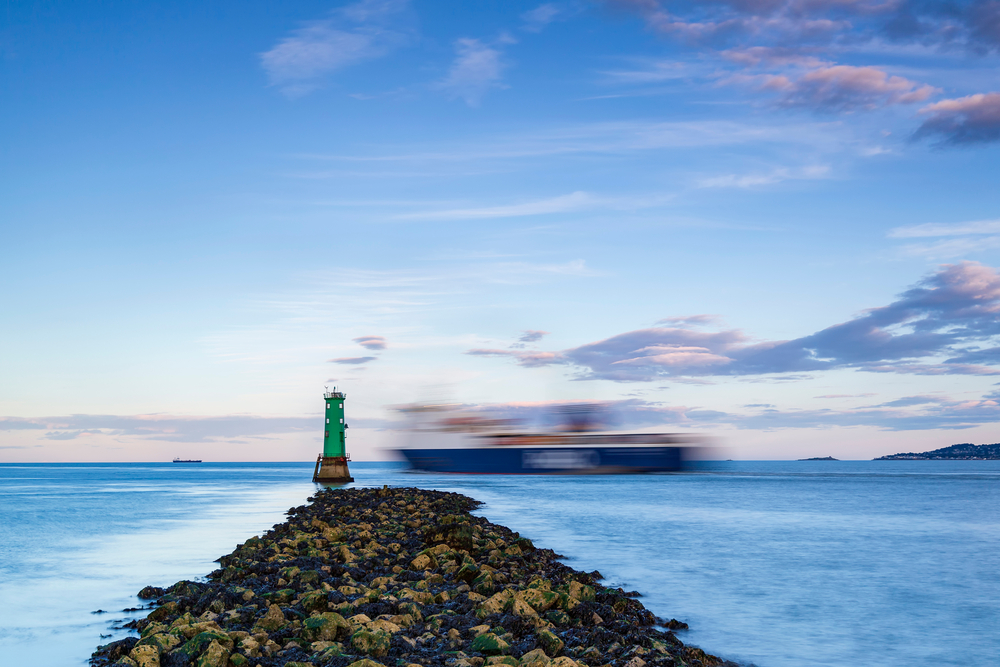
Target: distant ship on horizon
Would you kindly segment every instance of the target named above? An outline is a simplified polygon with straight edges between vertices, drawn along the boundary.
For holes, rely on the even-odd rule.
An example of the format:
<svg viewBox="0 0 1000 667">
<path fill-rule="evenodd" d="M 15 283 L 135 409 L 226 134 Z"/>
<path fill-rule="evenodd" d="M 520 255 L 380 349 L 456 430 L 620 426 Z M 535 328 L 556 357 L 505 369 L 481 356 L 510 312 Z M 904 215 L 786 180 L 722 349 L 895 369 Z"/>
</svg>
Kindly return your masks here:
<svg viewBox="0 0 1000 667">
<path fill-rule="evenodd" d="M 174 457 L 176 458 L 173 459 L 173 463 L 200 463 L 203 461 L 201 460 L 183 459 Z"/>
</svg>

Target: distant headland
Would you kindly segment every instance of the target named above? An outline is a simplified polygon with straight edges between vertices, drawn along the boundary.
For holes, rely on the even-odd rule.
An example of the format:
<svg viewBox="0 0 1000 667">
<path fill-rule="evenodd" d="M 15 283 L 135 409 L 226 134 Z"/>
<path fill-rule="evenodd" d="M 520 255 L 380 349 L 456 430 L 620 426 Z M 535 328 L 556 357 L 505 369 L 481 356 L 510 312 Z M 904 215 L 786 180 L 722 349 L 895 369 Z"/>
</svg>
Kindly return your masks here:
<svg viewBox="0 0 1000 667">
<path fill-rule="evenodd" d="M 827 456 L 825 457 L 814 457 L 810 458 L 798 459 L 798 461 L 840 461 L 832 456 Z"/>
<path fill-rule="evenodd" d="M 992 444 L 975 445 L 970 443 L 963 443 L 921 453 L 902 453 L 879 457 L 873 460 L 1000 460 L 1000 443 Z"/>
</svg>

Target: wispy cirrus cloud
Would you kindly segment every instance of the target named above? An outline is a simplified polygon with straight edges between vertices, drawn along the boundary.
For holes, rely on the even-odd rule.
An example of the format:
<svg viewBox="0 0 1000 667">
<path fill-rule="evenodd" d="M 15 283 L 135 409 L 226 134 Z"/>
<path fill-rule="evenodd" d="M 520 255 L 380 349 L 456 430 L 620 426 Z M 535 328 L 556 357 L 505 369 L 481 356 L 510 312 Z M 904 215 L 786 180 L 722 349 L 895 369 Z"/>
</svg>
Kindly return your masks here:
<svg viewBox="0 0 1000 667">
<path fill-rule="evenodd" d="M 317 88 L 324 77 L 338 70 L 363 61 L 381 57 L 411 41 L 414 33 L 407 19 L 408 0 L 363 0 L 334 11 L 329 19 L 309 22 L 278 42 L 275 46 L 260 55 L 261 63 L 271 84 L 292 96 L 305 94 Z"/>
<path fill-rule="evenodd" d="M 263 438 L 280 434 L 316 432 L 319 422 L 318 417 L 264 417 L 248 415 L 193 416 L 157 414 L 139 415 L 76 415 L 33 418 L 0 417 L 0 431 L 31 430 L 45 430 L 44 440 L 71 440 L 95 435 L 114 436 L 135 436 L 145 439 L 178 442 L 203 442 L 224 441 L 236 438 Z"/>
<path fill-rule="evenodd" d="M 564 11 L 561 7 L 554 3 L 544 3 L 533 9 L 522 13 L 520 17 L 523 22 L 522 29 L 528 32 L 540 32 L 549 24 L 558 18 Z"/>
<path fill-rule="evenodd" d="M 796 168 L 778 167 L 767 171 L 742 174 L 725 174 L 703 178 L 697 181 L 698 187 L 707 188 L 740 188 L 745 189 L 772 185 L 791 180 L 815 180 L 829 177 L 831 171 L 829 165 L 810 165 Z"/>
<path fill-rule="evenodd" d="M 560 213 L 579 210 L 595 204 L 599 201 L 587 192 L 579 191 L 546 199 L 508 205 L 417 212 L 393 216 L 401 220 L 454 220 L 521 217 Z"/>
<path fill-rule="evenodd" d="M 365 155 L 339 154 L 307 154 L 296 156 L 304 160 L 361 163 L 411 163 L 422 167 L 434 163 L 459 163 L 484 160 L 514 160 L 526 158 L 561 157 L 579 155 L 626 155 L 652 151 L 730 146 L 793 147 L 799 150 L 835 150 L 849 139 L 844 131 L 829 122 L 798 122 L 748 123 L 726 120 L 663 121 L 625 120 L 550 126 L 537 131 L 496 137 L 470 144 L 435 145 L 432 150 L 425 146 L 416 146 L 404 151 L 397 150 Z"/>
<path fill-rule="evenodd" d="M 927 223 L 918 225 L 904 226 L 894 228 L 886 235 L 890 238 L 909 238 L 932 237 L 1000 234 L 1000 219 L 992 219 L 955 223 Z"/>
<path fill-rule="evenodd" d="M 890 238 L 899 239 L 940 239 L 935 241 L 911 243 L 902 246 L 902 252 L 907 255 L 946 258 L 963 256 L 1000 247 L 1000 220 L 982 220 L 957 223 L 928 223 L 894 228 L 886 235 Z"/>
<path fill-rule="evenodd" d="M 891 304 L 871 309 L 853 319 L 794 340 L 757 342 L 738 330 L 705 331 L 672 327 L 659 327 L 628 332 L 566 350 L 549 352 L 484 349 L 469 350 L 468 355 L 512 357 L 520 366 L 532 367 L 561 364 L 577 368 L 580 379 L 599 379 L 626 382 L 646 382 L 672 377 L 726 375 L 733 376 L 791 375 L 845 368 L 878 372 L 937 375 L 1000 375 L 1000 274 L 994 269 L 970 261 L 945 266 L 904 292 Z"/>
<path fill-rule="evenodd" d="M 433 86 L 445 92 L 451 99 L 461 99 L 470 107 L 478 106 L 489 91 L 504 87 L 501 81 L 504 68 L 503 55 L 498 47 L 473 38 L 462 38 L 455 41 L 456 56 L 446 77 Z"/>
</svg>

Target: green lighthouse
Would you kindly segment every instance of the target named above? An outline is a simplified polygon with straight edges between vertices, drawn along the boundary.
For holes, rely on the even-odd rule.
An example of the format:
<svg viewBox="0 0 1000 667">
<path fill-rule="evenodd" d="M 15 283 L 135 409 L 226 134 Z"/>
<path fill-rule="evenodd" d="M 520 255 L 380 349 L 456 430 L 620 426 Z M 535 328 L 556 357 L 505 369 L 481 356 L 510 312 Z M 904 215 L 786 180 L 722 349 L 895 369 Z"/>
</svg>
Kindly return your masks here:
<svg viewBox="0 0 1000 667">
<path fill-rule="evenodd" d="M 346 394 L 335 389 L 324 393 L 325 405 L 325 416 L 323 447 L 323 452 L 317 459 L 313 482 L 336 483 L 345 483 L 353 481 L 348 468 L 349 457 L 346 451 L 346 436 L 345 432 L 347 428 L 344 405 L 346 398 Z"/>
</svg>

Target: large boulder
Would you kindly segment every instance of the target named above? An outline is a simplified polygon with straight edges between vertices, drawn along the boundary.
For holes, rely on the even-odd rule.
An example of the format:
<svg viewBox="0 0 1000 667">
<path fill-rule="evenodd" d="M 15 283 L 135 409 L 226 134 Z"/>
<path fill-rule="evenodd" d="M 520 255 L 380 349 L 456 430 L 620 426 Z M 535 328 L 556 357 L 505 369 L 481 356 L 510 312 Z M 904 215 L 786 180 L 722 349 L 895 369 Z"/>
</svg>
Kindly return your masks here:
<svg viewBox="0 0 1000 667">
<path fill-rule="evenodd" d="M 595 591 L 593 587 L 582 584 L 576 581 L 571 581 L 569 585 L 569 596 L 581 602 L 593 602 L 595 599 Z"/>
<path fill-rule="evenodd" d="M 470 643 L 470 650 L 488 655 L 496 655 L 509 653 L 510 645 L 504 640 L 491 632 L 487 632 L 479 635 Z"/>
<path fill-rule="evenodd" d="M 300 600 L 301 607 L 307 612 L 322 611 L 326 611 L 328 604 L 327 592 L 320 590 L 316 590 L 303 595 Z"/>
<path fill-rule="evenodd" d="M 541 629 L 536 633 L 538 641 L 548 655 L 556 655 L 562 650 L 564 643 L 556 634 L 549 630 L 545 629 Z"/>
<path fill-rule="evenodd" d="M 137 594 L 137 598 L 145 600 L 154 599 L 161 597 L 165 594 L 165 590 L 163 588 L 151 586 L 146 586 Z"/>
<path fill-rule="evenodd" d="M 382 657 L 387 654 L 390 646 L 391 636 L 388 632 L 378 631 L 360 630 L 351 635 L 351 645 L 356 651 L 360 653 L 377 657 Z"/>
<path fill-rule="evenodd" d="M 137 645 L 131 651 L 128 657 L 132 659 L 138 667 L 160 667 L 160 652 L 156 646 L 146 645 L 141 646 Z"/>
<path fill-rule="evenodd" d="M 351 624 L 339 614 L 334 612 L 325 612 L 306 619 L 302 624 L 301 636 L 309 642 L 324 641 L 336 641 L 340 639 L 345 639 L 350 635 L 352 628 Z"/>
<path fill-rule="evenodd" d="M 226 667 L 229 660 L 230 651 L 226 648 L 218 641 L 213 639 L 199 657 L 195 663 L 195 667 Z"/>
<path fill-rule="evenodd" d="M 275 604 L 271 604 L 265 614 L 255 623 L 254 630 L 275 631 L 285 626 L 286 620 L 280 607 Z"/>
<path fill-rule="evenodd" d="M 369 659 L 361 659 L 363 660 L 356 661 L 349 664 L 348 667 L 385 667 L 382 663 Z"/>
<path fill-rule="evenodd" d="M 182 640 L 177 635 L 168 633 L 161 632 L 156 634 L 149 635 L 139 640 L 136 646 L 147 645 L 155 646 L 161 654 L 168 652 L 180 644 Z"/>
</svg>

